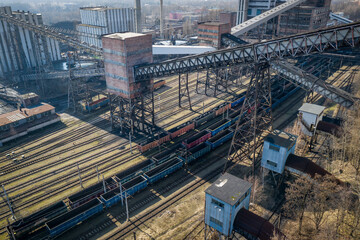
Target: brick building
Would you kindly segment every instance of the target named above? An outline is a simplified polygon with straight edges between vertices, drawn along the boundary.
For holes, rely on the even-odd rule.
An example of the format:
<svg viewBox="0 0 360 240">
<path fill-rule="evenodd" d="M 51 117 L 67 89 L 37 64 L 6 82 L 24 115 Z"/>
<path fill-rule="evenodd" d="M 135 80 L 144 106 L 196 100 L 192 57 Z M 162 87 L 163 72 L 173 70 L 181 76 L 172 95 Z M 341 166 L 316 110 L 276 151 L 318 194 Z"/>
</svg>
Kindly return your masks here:
<svg viewBox="0 0 360 240">
<path fill-rule="evenodd" d="M 198 32 L 199 38 L 198 38 L 203 45 L 210 45 L 219 49 L 221 45 L 221 35 L 225 33 L 230 33 L 231 31 L 230 23 L 212 22 L 207 22 L 203 23 L 199 23 L 198 28 Z"/>
</svg>

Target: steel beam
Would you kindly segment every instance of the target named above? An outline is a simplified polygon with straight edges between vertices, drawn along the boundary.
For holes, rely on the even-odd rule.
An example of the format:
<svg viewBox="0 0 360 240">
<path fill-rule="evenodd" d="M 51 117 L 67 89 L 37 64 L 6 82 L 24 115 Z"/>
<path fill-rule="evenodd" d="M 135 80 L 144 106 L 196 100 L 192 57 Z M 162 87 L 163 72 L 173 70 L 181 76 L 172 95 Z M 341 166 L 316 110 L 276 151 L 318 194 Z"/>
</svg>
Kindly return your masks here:
<svg viewBox="0 0 360 240">
<path fill-rule="evenodd" d="M 359 44 L 360 32 L 360 22 L 324 29 L 302 34 L 295 35 L 268 41 L 216 51 L 208 53 L 190 56 L 164 62 L 137 66 L 134 67 L 135 79 L 146 79 L 174 75 L 181 73 L 186 73 L 204 70 L 211 68 L 215 68 L 241 64 L 259 63 L 291 56 L 293 57 L 297 56 L 306 55 L 315 52 L 325 52 L 328 50 L 337 50 L 343 47 L 354 47 Z"/>
<path fill-rule="evenodd" d="M 308 91 L 309 90 L 314 91 L 323 96 L 347 108 L 351 108 L 359 99 L 347 92 L 333 86 L 319 79 L 315 76 L 311 74 L 305 72 L 299 68 L 295 66 L 284 61 L 278 61 L 276 62 L 271 62 L 270 64 L 272 68 L 280 74 L 280 76 L 284 77 L 288 80 L 297 85 Z"/>
</svg>

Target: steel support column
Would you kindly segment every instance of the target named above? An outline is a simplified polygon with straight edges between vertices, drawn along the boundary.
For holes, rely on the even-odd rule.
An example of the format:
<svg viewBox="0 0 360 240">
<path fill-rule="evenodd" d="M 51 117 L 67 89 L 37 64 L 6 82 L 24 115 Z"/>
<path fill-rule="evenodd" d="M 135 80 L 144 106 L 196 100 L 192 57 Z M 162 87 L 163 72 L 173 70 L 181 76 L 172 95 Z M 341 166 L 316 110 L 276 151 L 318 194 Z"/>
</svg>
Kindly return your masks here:
<svg viewBox="0 0 360 240">
<path fill-rule="evenodd" d="M 189 109 L 192 110 L 191 100 L 190 96 L 188 80 L 188 73 L 186 73 L 183 77 L 180 73 L 178 77 L 179 89 L 179 95 L 178 93 L 179 101 L 179 106 L 181 109 L 182 105 L 182 100 L 183 98 L 187 98 L 189 103 Z"/>
<path fill-rule="evenodd" d="M 244 161 L 248 159 L 252 160 L 252 171 L 254 174 L 256 164 L 255 159 L 258 147 L 261 143 L 263 132 L 272 127 L 272 117 L 271 106 L 272 102 L 271 97 L 271 88 L 269 64 L 267 63 L 254 65 L 253 72 L 241 110 L 240 117 L 236 124 L 236 128 L 229 151 L 227 162 L 224 168 L 224 172 L 235 163 Z"/>
</svg>

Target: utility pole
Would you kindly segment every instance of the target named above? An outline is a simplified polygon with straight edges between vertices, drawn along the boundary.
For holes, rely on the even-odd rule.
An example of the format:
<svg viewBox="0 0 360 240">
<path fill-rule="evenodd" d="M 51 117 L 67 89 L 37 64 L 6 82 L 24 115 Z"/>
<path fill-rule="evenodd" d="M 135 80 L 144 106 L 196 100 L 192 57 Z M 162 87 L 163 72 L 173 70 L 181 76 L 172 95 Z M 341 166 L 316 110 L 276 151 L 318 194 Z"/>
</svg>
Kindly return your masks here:
<svg viewBox="0 0 360 240">
<path fill-rule="evenodd" d="M 100 177 L 98 167 L 98 166 L 97 164 L 96 168 L 98 180 L 99 183 L 100 181 Z"/>
<path fill-rule="evenodd" d="M 105 194 L 107 192 L 104 178 L 104 175 L 102 175 L 103 184 L 104 192 Z"/>
<path fill-rule="evenodd" d="M 164 34 L 163 30 L 164 28 L 163 24 L 164 26 L 163 17 L 164 17 L 163 14 L 163 0 L 160 0 L 160 38 L 164 39 L 162 38 L 164 38 Z"/>
<path fill-rule="evenodd" d="M 119 184 L 120 192 L 122 207 L 123 205 L 123 194 L 121 180 L 119 180 Z"/>
<path fill-rule="evenodd" d="M 127 196 L 127 192 L 125 192 L 125 197 L 126 209 L 127 217 L 127 221 L 129 221 L 129 216 L 128 205 Z"/>
<path fill-rule="evenodd" d="M 77 165 L 78 173 L 80 184 L 81 188 L 83 188 L 82 180 L 81 177 L 80 172 L 79 165 Z"/>
<path fill-rule="evenodd" d="M 10 210 L 12 214 L 13 219 L 16 220 L 16 218 L 10 202 L 9 199 L 9 198 L 6 192 L 4 185 L 2 185 L 3 191 L 7 200 L 8 205 Z"/>
</svg>

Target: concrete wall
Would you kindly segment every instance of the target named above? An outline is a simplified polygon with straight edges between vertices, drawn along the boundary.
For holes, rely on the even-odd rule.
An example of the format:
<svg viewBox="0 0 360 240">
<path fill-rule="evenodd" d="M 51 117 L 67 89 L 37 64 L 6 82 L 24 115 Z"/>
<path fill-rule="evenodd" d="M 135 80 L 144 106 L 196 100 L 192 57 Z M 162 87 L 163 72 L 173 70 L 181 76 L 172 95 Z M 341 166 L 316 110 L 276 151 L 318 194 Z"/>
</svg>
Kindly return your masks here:
<svg viewBox="0 0 360 240">
<path fill-rule="evenodd" d="M 46 38 L 42 36 L 37 36 L 32 32 L 26 29 L 9 24 L 5 21 L 0 21 L 0 77 L 4 76 L 7 73 L 15 72 L 15 71 L 38 67 L 48 64 L 52 61 L 56 61 L 61 59 L 60 51 L 58 42 L 52 39 Z M 41 14 L 35 14 L 21 11 L 12 12 L 10 7 L 0 7 L 0 12 L 4 12 L 17 18 L 25 20 L 37 25 L 43 24 L 42 18 Z"/>
</svg>

